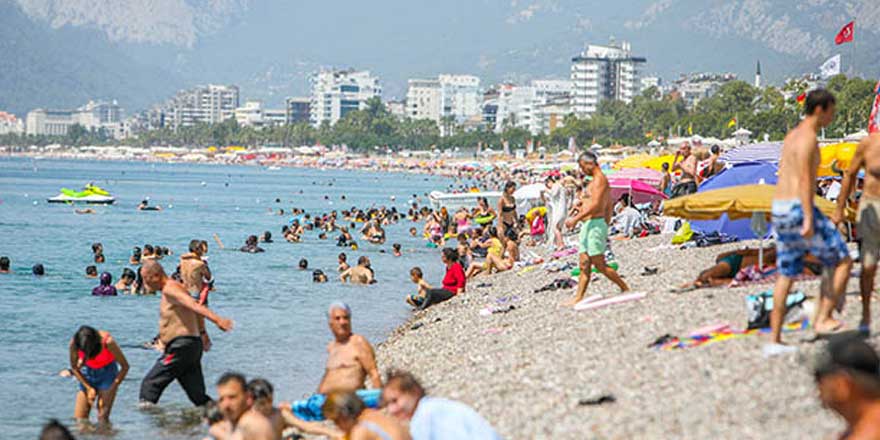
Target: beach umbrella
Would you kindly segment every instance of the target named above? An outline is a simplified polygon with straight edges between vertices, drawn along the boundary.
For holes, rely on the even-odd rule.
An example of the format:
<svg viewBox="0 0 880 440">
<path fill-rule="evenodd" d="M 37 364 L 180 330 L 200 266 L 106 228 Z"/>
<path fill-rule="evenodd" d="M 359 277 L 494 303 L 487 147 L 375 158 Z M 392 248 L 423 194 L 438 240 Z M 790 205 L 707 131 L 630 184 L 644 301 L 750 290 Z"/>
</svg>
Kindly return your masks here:
<svg viewBox="0 0 880 440">
<path fill-rule="evenodd" d="M 644 153 L 639 154 L 631 155 L 624 158 L 619 161 L 613 165 L 613 169 L 636 168 L 643 167 L 643 163 L 655 157 Z"/>
<path fill-rule="evenodd" d="M 612 170 L 615 179 L 630 179 L 646 183 L 646 184 L 655 186 L 659 184 L 662 179 L 662 173 L 653 169 L 647 168 L 627 168 L 620 170 Z"/>
<path fill-rule="evenodd" d="M 646 183 L 637 180 L 625 178 L 620 178 L 616 177 L 609 179 L 609 185 L 611 189 L 611 198 L 616 201 L 624 194 L 629 194 L 631 201 L 636 204 L 649 203 L 658 200 L 664 200 L 668 197 L 655 187 Z"/>
<path fill-rule="evenodd" d="M 709 220 L 716 219 L 725 214 L 732 219 L 750 219 L 754 213 L 770 213 L 776 185 L 760 184 L 735 186 L 702 192 L 667 200 L 663 206 L 663 215 L 690 220 Z M 830 216 L 836 210 L 836 204 L 816 195 L 814 201 L 815 206 L 823 213 Z M 851 217 L 853 213 L 849 209 L 846 216 Z"/>
<path fill-rule="evenodd" d="M 751 162 L 761 162 L 778 163 L 781 155 L 782 143 L 778 142 L 766 143 L 749 144 L 734 148 L 721 154 L 720 160 L 727 164 L 735 164 Z"/>
<path fill-rule="evenodd" d="M 744 163 L 726 167 L 722 171 L 703 182 L 698 189 L 698 193 L 718 189 L 741 185 L 756 184 L 765 184 L 776 185 L 778 168 L 775 163 L 756 162 L 754 163 Z M 748 220 L 733 220 L 724 215 L 714 220 L 694 221 L 690 223 L 693 230 L 705 233 L 716 231 L 744 240 L 749 239 L 762 238 L 754 233 Z"/>
<path fill-rule="evenodd" d="M 541 183 L 535 183 L 522 186 L 516 189 L 513 195 L 516 200 L 529 200 L 540 199 L 541 195 L 546 189 L 545 184 Z"/>
<path fill-rule="evenodd" d="M 834 166 L 841 170 L 846 170 L 849 166 L 857 147 L 858 143 L 848 142 L 844 142 L 820 147 L 820 164 L 818 170 L 818 177 L 838 176 L 838 174 L 833 170 Z"/>
<path fill-rule="evenodd" d="M 669 163 L 669 169 L 671 170 L 673 161 L 675 156 L 672 153 L 667 155 L 660 156 L 658 157 L 654 157 L 646 161 L 642 165 L 643 167 L 652 169 L 658 171 L 662 171 L 662 163 Z"/>
</svg>

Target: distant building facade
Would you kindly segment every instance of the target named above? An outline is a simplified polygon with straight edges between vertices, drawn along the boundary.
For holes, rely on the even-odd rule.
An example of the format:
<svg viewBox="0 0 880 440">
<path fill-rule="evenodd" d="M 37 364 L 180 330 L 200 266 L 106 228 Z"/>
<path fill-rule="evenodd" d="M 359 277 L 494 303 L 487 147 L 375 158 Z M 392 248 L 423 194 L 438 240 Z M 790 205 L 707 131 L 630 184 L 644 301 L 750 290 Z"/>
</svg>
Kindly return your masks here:
<svg viewBox="0 0 880 440">
<path fill-rule="evenodd" d="M 712 96 L 726 83 L 736 80 L 737 76 L 732 73 L 693 73 L 695 74 L 683 75 L 671 85 L 671 89 L 677 92 L 678 96 L 682 99 L 688 109 L 692 109 L 702 100 Z"/>
<path fill-rule="evenodd" d="M 244 126 L 260 128 L 265 127 L 285 125 L 287 122 L 287 111 L 284 109 L 264 109 L 261 101 L 253 100 L 248 100 L 243 107 L 236 108 L 234 114 L 235 119 L 240 126 Z"/>
<path fill-rule="evenodd" d="M 310 107 L 311 97 L 287 97 L 285 106 L 286 112 L 286 123 L 289 124 L 310 123 Z"/>
<path fill-rule="evenodd" d="M 426 119 L 433 120 L 441 129 L 441 135 L 450 134 L 444 132 L 444 124 L 440 122 L 445 118 L 452 118 L 457 125 L 473 119 L 481 114 L 482 108 L 482 100 L 480 92 L 480 77 L 469 75 L 460 75 L 440 74 L 437 79 L 409 79 L 406 103 L 406 116 L 415 119 Z"/>
<path fill-rule="evenodd" d="M 0 111 L 0 135 L 11 134 L 24 134 L 25 130 L 24 121 L 18 118 L 13 114 L 2 111 Z"/>
<path fill-rule="evenodd" d="M 494 130 L 500 132 L 509 127 L 523 128 L 535 135 L 542 133 L 547 133 L 560 126 L 565 116 L 571 112 L 571 99 L 573 83 L 567 80 L 533 80 L 527 85 L 517 85 L 507 84 L 499 85 Z"/>
<path fill-rule="evenodd" d="M 191 126 L 200 123 L 219 123 L 235 117 L 235 112 L 239 105 L 239 87 L 232 85 L 208 85 L 180 91 L 166 103 L 162 110 L 164 126 L 175 130 L 181 127 Z"/>
<path fill-rule="evenodd" d="M 105 130 L 107 135 L 117 139 L 125 137 L 126 131 L 123 121 L 123 111 L 116 101 L 89 101 L 87 104 L 76 109 L 36 109 L 28 113 L 26 119 L 26 134 L 32 135 L 64 136 L 72 126 L 79 125 L 88 130 Z"/>
<path fill-rule="evenodd" d="M 603 46 L 599 45 L 588 45 L 585 51 L 572 59 L 571 80 L 573 84 L 572 107 L 575 114 L 579 117 L 588 117 L 596 112 L 599 102 L 603 100 L 618 100 L 629 103 L 641 90 L 640 77 L 646 58 L 632 55 L 631 47 L 628 42 L 623 42 L 619 45 Z"/>
<path fill-rule="evenodd" d="M 374 76 L 368 71 L 348 70 L 322 70 L 312 76 L 312 94 L 310 102 L 310 123 L 316 127 L 326 122 L 332 125 L 352 111 L 366 108 L 366 102 L 372 97 L 381 97 L 382 90 L 378 78 Z"/>
</svg>

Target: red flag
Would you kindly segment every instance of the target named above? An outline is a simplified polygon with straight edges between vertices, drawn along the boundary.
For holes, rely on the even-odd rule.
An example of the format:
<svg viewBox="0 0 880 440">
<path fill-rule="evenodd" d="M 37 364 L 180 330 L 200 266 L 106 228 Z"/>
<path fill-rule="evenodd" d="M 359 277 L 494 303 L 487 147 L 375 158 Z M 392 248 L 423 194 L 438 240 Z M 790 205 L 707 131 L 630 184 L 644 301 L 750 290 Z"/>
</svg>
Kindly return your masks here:
<svg viewBox="0 0 880 440">
<path fill-rule="evenodd" d="M 805 101 L 806 97 L 806 92 L 804 92 L 796 97 L 796 99 L 797 103 L 803 105 Z"/>
<path fill-rule="evenodd" d="M 854 37 L 854 21 L 851 21 L 843 27 L 835 37 L 835 44 L 840 45 L 848 42 L 852 42 Z"/>
<path fill-rule="evenodd" d="M 875 98 L 869 118 L 868 132 L 873 133 L 880 132 L 880 82 L 878 82 L 875 88 Z"/>
</svg>

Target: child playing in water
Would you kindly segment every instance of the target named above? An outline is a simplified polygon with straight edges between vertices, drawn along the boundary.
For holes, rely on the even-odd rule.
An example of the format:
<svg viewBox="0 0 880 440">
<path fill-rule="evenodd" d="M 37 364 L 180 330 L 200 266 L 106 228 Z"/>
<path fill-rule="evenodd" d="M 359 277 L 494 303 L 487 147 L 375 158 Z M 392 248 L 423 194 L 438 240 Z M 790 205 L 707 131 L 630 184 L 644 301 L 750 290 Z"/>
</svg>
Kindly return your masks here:
<svg viewBox="0 0 880 440">
<path fill-rule="evenodd" d="M 406 299 L 406 302 L 414 307 L 419 307 L 425 299 L 427 290 L 432 288 L 423 278 L 423 271 L 418 267 L 413 267 L 410 271 L 411 279 L 418 287 L 417 293 L 408 295 Z"/>
</svg>

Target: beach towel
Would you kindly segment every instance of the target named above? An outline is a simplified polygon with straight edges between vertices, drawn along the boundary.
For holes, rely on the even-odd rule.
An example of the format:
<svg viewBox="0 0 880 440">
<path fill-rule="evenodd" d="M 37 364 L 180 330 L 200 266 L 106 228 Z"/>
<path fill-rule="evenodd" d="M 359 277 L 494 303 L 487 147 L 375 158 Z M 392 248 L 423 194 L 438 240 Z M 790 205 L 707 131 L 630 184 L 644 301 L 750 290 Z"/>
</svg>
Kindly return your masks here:
<svg viewBox="0 0 880 440">
<path fill-rule="evenodd" d="M 768 266 L 762 271 L 758 269 L 757 265 L 752 265 L 744 267 L 740 270 L 728 286 L 730 288 L 746 287 L 753 286 L 773 284 L 778 277 L 778 271 L 776 266 Z M 792 278 L 796 281 L 814 280 L 821 277 L 819 275 L 803 274 Z"/>
<path fill-rule="evenodd" d="M 702 334 L 697 334 L 686 337 L 678 337 L 667 334 L 654 341 L 649 347 L 660 350 L 674 350 L 687 349 L 724 341 L 741 338 L 754 335 L 770 333 L 770 329 L 766 328 L 746 330 L 728 329 L 718 331 L 713 331 Z M 804 319 L 798 322 L 787 324 L 783 326 L 783 332 L 786 333 L 805 330 L 809 328 L 809 320 Z"/>
</svg>

